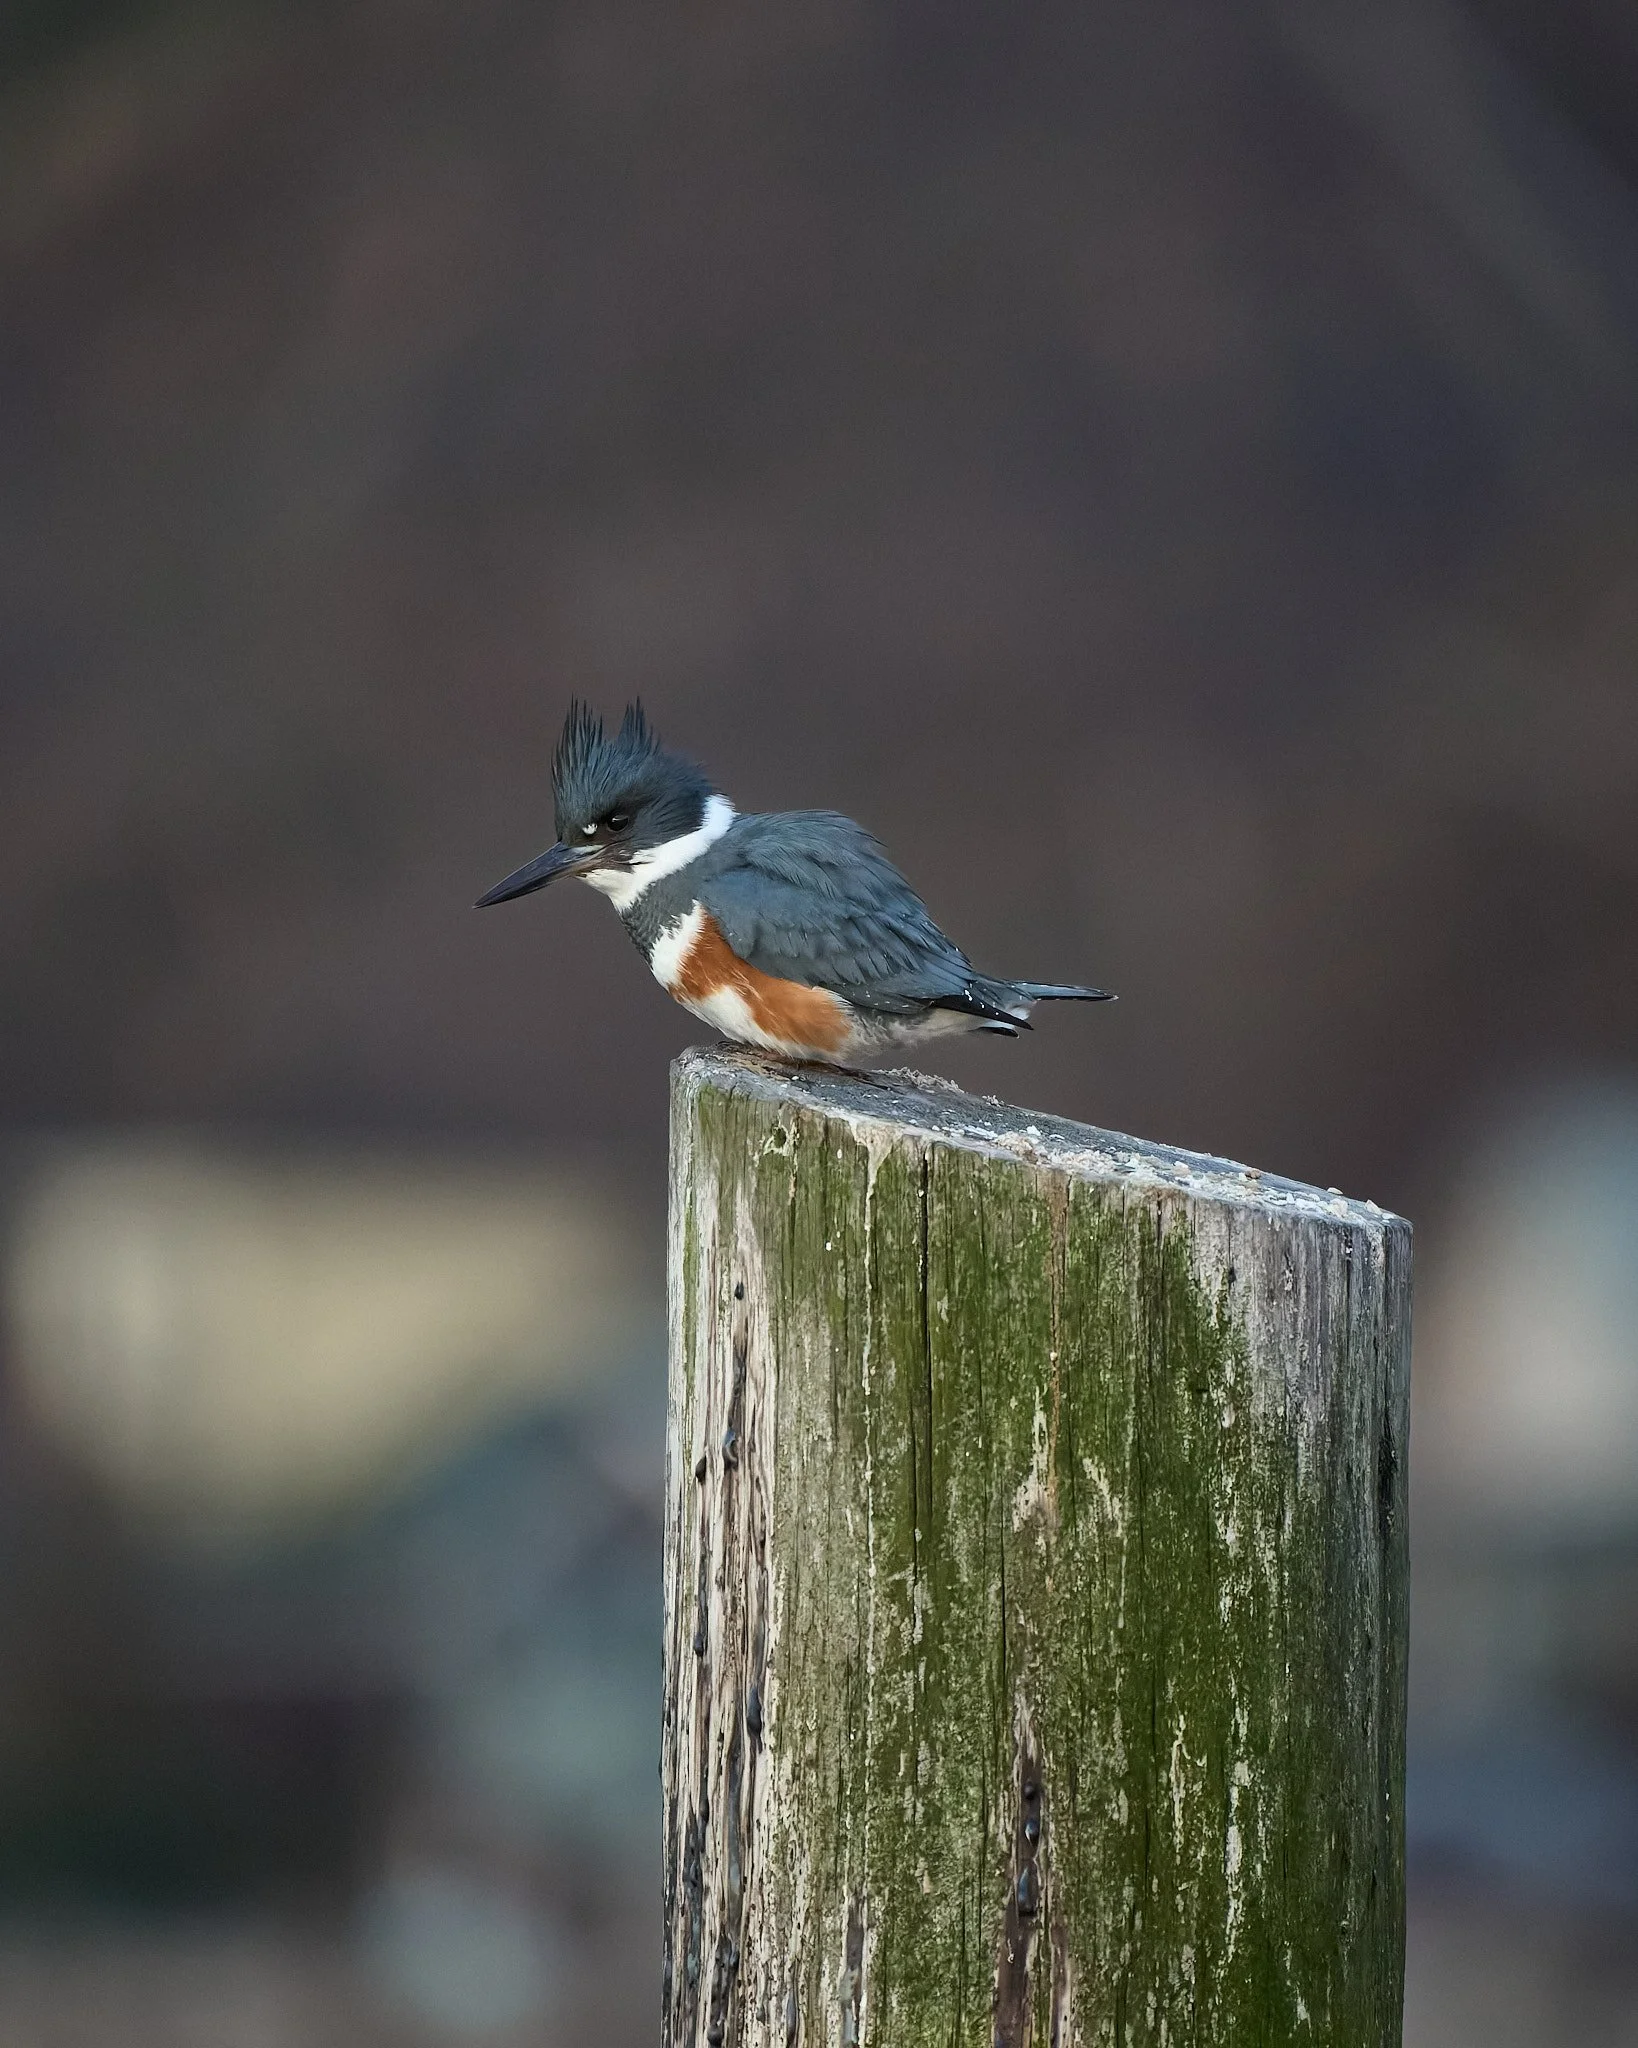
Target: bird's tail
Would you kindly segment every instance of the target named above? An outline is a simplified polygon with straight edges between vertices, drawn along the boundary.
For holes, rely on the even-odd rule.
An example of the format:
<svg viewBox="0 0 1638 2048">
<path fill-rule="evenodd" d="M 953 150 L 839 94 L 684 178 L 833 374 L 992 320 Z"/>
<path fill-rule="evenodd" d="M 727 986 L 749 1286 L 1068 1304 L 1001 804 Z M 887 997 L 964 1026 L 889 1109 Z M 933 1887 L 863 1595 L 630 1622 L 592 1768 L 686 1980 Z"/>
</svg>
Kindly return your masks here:
<svg viewBox="0 0 1638 2048">
<path fill-rule="evenodd" d="M 1020 981 L 1012 984 L 1019 997 L 1028 1002 L 1052 1000 L 1072 1000 L 1103 1001 L 1116 999 L 1110 992 L 1087 986 Z"/>
</svg>

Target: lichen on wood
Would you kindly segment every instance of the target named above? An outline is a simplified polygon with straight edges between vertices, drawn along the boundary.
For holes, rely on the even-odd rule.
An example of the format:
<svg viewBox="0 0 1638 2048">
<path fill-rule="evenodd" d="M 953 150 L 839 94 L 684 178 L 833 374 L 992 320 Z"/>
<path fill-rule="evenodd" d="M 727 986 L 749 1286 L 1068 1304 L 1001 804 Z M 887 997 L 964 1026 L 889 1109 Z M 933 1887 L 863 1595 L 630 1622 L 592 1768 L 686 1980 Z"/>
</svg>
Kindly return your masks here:
<svg viewBox="0 0 1638 2048">
<path fill-rule="evenodd" d="M 669 2047 L 1052 2048 L 1114 2044 L 1397 2044 L 1401 1994 L 1410 1228 L 1378 1209 L 1247 1170 L 1015 1110 L 910 1076 L 872 1080 L 695 1051 L 674 1070 L 665 1658 L 665 2034 Z"/>
</svg>

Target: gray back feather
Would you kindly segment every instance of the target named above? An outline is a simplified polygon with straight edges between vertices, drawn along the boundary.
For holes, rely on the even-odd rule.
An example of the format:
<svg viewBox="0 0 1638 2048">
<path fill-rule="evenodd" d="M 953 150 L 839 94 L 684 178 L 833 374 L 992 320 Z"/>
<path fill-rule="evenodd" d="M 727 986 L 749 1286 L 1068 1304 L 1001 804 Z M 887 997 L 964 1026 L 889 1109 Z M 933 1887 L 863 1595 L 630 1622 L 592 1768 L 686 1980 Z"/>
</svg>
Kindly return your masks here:
<svg viewBox="0 0 1638 2048">
<path fill-rule="evenodd" d="M 870 833 L 840 814 L 820 811 L 741 817 L 686 877 L 737 955 L 763 973 L 831 989 L 863 1008 L 901 1014 L 961 992 L 974 979 L 970 961 L 936 926 L 921 901 Z"/>
</svg>

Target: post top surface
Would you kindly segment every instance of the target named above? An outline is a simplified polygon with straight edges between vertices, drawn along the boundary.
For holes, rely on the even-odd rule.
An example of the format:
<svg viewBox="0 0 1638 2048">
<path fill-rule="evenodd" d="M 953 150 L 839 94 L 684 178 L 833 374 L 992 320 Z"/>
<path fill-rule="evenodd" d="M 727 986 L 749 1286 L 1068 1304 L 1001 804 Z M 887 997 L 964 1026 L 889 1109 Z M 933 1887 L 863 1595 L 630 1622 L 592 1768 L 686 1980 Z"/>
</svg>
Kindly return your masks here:
<svg viewBox="0 0 1638 2048">
<path fill-rule="evenodd" d="M 970 1093 L 944 1078 L 901 1069 L 866 1075 L 840 1069 L 791 1064 L 744 1049 L 718 1046 L 689 1048 L 674 1062 L 674 1078 L 685 1087 L 711 1086 L 727 1092 L 795 1106 L 846 1122 L 864 1142 L 914 1135 L 964 1149 L 1000 1154 L 1091 1182 L 1168 1189 L 1203 1201 L 1233 1204 L 1270 1213 L 1325 1219 L 1359 1227 L 1411 1229 L 1408 1221 L 1374 1204 L 1216 1157 L 1125 1135 Z"/>
</svg>

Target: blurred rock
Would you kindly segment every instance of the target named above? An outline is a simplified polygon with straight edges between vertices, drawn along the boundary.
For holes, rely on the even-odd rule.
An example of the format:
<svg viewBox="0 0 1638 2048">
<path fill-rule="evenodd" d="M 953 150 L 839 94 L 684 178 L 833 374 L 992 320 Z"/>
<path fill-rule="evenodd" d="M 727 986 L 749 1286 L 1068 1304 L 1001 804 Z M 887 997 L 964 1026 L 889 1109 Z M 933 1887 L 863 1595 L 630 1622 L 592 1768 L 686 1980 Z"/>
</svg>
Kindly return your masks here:
<svg viewBox="0 0 1638 2048">
<path fill-rule="evenodd" d="M 1638 1075 L 1617 1072 L 1558 1085 L 1498 1109 L 1463 1166 L 1460 1180 L 1419 1272 L 1415 1438 L 1425 1540 L 1436 1541 L 1449 1521 L 1489 1525 L 1489 1539 L 1514 1552 L 1566 1541 L 1638 1544 Z"/>
<path fill-rule="evenodd" d="M 367 1972 L 388 2004 L 446 2032 L 479 2040 L 541 2029 L 562 2000 L 563 1942 L 548 1916 L 499 1887 L 456 1870 L 427 1865 L 391 1869 L 361 1901 L 359 1936 Z"/>
<path fill-rule="evenodd" d="M 133 1503 L 202 1539 L 239 1539 L 354 1503 L 546 1397 L 568 1393 L 659 1341 L 659 1276 L 632 1278 L 632 1221 L 594 1179 L 448 1157 L 286 1148 L 272 1155 L 196 1139 L 102 1139 L 39 1150 L 14 1178 L 0 1271 L 13 1382 L 38 1423 Z"/>
</svg>

